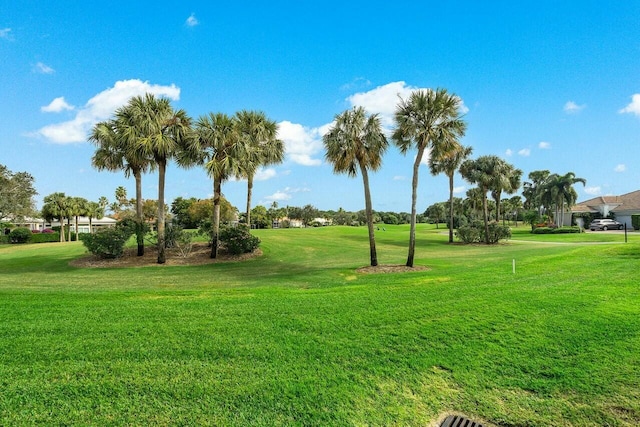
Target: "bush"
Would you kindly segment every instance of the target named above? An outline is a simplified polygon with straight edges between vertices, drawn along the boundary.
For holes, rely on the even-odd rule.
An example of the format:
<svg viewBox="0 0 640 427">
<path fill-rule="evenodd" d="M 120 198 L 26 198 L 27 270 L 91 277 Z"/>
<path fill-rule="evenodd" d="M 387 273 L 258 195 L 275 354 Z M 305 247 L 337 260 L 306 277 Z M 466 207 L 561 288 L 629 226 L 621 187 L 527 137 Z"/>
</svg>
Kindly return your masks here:
<svg viewBox="0 0 640 427">
<path fill-rule="evenodd" d="M 46 233 L 42 232 L 37 234 L 32 234 L 31 241 L 33 243 L 42 243 L 59 242 L 60 240 L 60 236 L 58 232 L 48 232 Z"/>
<path fill-rule="evenodd" d="M 634 229 L 635 230 L 640 230 L 640 215 L 636 214 L 632 215 L 631 216 L 631 220 L 632 226 Z"/>
<path fill-rule="evenodd" d="M 555 228 L 549 227 L 539 227 L 535 228 L 532 232 L 534 234 L 561 234 L 580 233 L 581 231 L 580 227 L 576 226 L 566 226 L 562 227 Z"/>
<path fill-rule="evenodd" d="M 20 227 L 12 230 L 9 234 L 9 241 L 16 244 L 25 243 L 29 242 L 31 240 L 32 234 L 30 229 L 24 227 Z"/>
<path fill-rule="evenodd" d="M 224 247 L 226 247 L 228 253 L 235 255 L 251 252 L 259 247 L 260 241 L 258 237 L 251 235 L 248 228 L 242 225 L 239 225 L 235 227 L 225 227 L 220 230 L 219 236 L 219 240 Z"/>
<path fill-rule="evenodd" d="M 467 244 L 488 242 L 489 244 L 493 244 L 497 243 L 501 240 L 505 240 L 511 238 L 511 230 L 508 226 L 503 226 L 495 222 L 488 225 L 489 233 L 488 240 L 486 237 L 484 223 L 476 221 L 470 224 L 462 226 L 457 230 L 456 235 L 463 243 Z"/>
<path fill-rule="evenodd" d="M 130 227 L 123 227 L 118 226 L 103 229 L 93 234 L 86 234 L 82 235 L 82 241 L 86 248 L 93 254 L 101 258 L 117 258 L 123 255 L 124 251 L 124 246 L 133 233 Z"/>
<path fill-rule="evenodd" d="M 9 242 L 9 237 L 10 236 L 2 234 L 4 235 L 0 235 L 0 244 L 8 244 Z"/>
</svg>

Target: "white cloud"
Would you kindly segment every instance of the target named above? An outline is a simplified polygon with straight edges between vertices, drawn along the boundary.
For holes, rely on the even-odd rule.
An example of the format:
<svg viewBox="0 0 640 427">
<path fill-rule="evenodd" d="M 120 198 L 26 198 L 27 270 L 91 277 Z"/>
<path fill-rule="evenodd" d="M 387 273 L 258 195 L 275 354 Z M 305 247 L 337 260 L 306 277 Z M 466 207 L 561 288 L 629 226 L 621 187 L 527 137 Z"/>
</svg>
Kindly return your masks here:
<svg viewBox="0 0 640 427">
<path fill-rule="evenodd" d="M 614 169 L 615 172 L 624 172 L 626 169 L 626 165 L 622 164 L 618 164 Z"/>
<path fill-rule="evenodd" d="M 60 112 L 64 110 L 73 110 L 74 106 L 70 105 L 65 101 L 64 97 L 58 97 L 51 101 L 51 103 L 46 106 L 41 107 L 41 112 Z"/>
<path fill-rule="evenodd" d="M 394 114 L 397 106 L 401 98 L 406 99 L 414 90 L 427 89 L 409 86 L 403 81 L 398 81 L 379 86 L 369 91 L 359 93 L 349 96 L 346 100 L 353 106 L 362 106 L 370 114 L 379 114 L 380 119 L 383 126 L 388 129 L 394 127 Z M 462 101 L 460 113 L 465 114 L 469 111 Z"/>
<path fill-rule="evenodd" d="M 632 100 L 630 104 L 629 104 L 624 108 L 620 110 L 619 109 L 619 113 L 631 113 L 637 116 L 640 116 L 640 94 L 635 94 L 632 96 Z"/>
<path fill-rule="evenodd" d="M 545 142 L 543 141 L 539 143 L 538 146 L 541 149 L 549 149 L 551 148 L 551 144 L 549 142 Z"/>
<path fill-rule="evenodd" d="M 407 179 L 405 176 L 404 176 L 397 175 L 393 177 L 393 180 L 396 181 L 403 181 Z"/>
<path fill-rule="evenodd" d="M 2 28 L 4 29 L 0 29 L 0 39 L 5 39 L 10 41 L 14 40 L 13 39 L 11 32 L 12 31 L 11 28 Z"/>
<path fill-rule="evenodd" d="M 507 149 L 505 152 L 505 154 L 507 157 L 511 157 L 513 155 L 513 151 L 511 149 Z"/>
<path fill-rule="evenodd" d="M 51 74 L 55 73 L 55 70 L 49 66 L 41 62 L 37 62 L 34 67 L 34 71 L 38 73 L 45 74 Z"/>
<path fill-rule="evenodd" d="M 530 155 L 531 150 L 527 148 L 525 148 L 520 150 L 519 149 L 518 153 L 521 157 L 522 156 L 526 157 Z"/>
<path fill-rule="evenodd" d="M 580 105 L 577 104 L 573 101 L 569 101 L 567 102 L 566 102 L 563 108 L 564 112 L 568 114 L 574 114 L 579 112 L 585 108 L 586 108 L 586 104 Z"/>
<path fill-rule="evenodd" d="M 259 169 L 258 169 L 254 177 L 255 182 L 256 181 L 264 181 L 268 180 L 277 176 L 277 173 L 275 169 L 271 168 L 261 168 Z"/>
<path fill-rule="evenodd" d="M 180 89 L 173 84 L 169 86 L 155 85 L 136 79 L 117 81 L 114 86 L 103 91 L 92 97 L 82 108 L 78 109 L 75 118 L 69 121 L 52 124 L 39 129 L 36 133 L 54 143 L 62 144 L 83 142 L 87 140 L 87 136 L 92 126 L 97 122 L 108 119 L 118 108 L 124 105 L 134 96 L 141 96 L 148 93 L 158 96 L 164 96 L 172 100 L 178 100 L 180 95 Z"/>
<path fill-rule="evenodd" d="M 599 186 L 593 186 L 591 187 L 585 187 L 584 190 L 585 193 L 591 195 L 599 195 L 601 192 L 601 187 Z"/>
<path fill-rule="evenodd" d="M 466 189 L 466 187 L 464 186 L 453 187 L 453 192 L 454 194 L 458 194 L 465 193 Z"/>
<path fill-rule="evenodd" d="M 322 164 L 322 160 L 313 157 L 323 149 L 322 137 L 331 125 L 327 125 L 317 128 L 310 128 L 287 121 L 283 121 L 278 124 L 278 137 L 285 142 L 285 151 L 290 160 L 296 163 L 307 166 L 316 166 Z"/>
<path fill-rule="evenodd" d="M 341 86 L 341 90 L 349 91 L 354 89 L 357 87 L 367 87 L 371 85 L 371 82 L 367 79 L 363 77 L 356 77 L 352 82 L 345 84 Z"/>
<path fill-rule="evenodd" d="M 187 26 L 192 27 L 197 26 L 199 23 L 198 19 L 195 17 L 195 13 L 193 13 L 186 19 L 185 23 Z"/>
<path fill-rule="evenodd" d="M 264 200 L 268 202 L 279 201 L 283 201 L 290 200 L 293 196 L 293 194 L 301 192 L 308 192 L 311 190 L 305 187 L 295 188 L 287 187 L 283 190 L 278 190 L 273 194 L 265 197 Z"/>
</svg>

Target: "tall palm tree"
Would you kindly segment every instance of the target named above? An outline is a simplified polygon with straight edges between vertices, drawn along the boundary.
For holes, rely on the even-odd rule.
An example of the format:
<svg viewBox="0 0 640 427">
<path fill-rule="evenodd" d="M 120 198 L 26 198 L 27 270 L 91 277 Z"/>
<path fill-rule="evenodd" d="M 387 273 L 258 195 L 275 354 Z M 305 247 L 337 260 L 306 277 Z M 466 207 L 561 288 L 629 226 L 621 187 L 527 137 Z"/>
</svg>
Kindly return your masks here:
<svg viewBox="0 0 640 427">
<path fill-rule="evenodd" d="M 323 138 L 324 145 L 326 150 L 325 158 L 333 164 L 334 173 L 345 173 L 349 176 L 355 177 L 359 170 L 362 176 L 364 188 L 365 206 L 369 237 L 370 253 L 370 263 L 372 267 L 378 265 L 375 242 L 373 214 L 369 183 L 368 170 L 377 171 L 381 166 L 383 156 L 388 147 L 388 141 L 383 133 L 379 117 L 375 114 L 368 117 L 363 107 L 355 107 L 351 110 L 347 110 L 335 117 L 335 124 Z"/>
<path fill-rule="evenodd" d="M 522 171 L 505 162 L 504 167 L 501 174 L 496 174 L 494 182 L 490 188 L 492 196 L 496 204 L 496 221 L 500 222 L 501 211 L 500 206 L 502 191 L 510 195 L 515 193 L 517 191 L 521 184 Z"/>
<path fill-rule="evenodd" d="M 432 174 L 436 175 L 440 173 L 445 173 L 449 179 L 449 243 L 453 243 L 454 239 L 454 235 L 453 231 L 454 225 L 454 198 L 453 194 L 454 190 L 454 177 L 455 173 L 459 168 L 463 161 L 471 155 L 473 150 L 472 147 L 460 146 L 448 153 L 443 153 L 438 157 L 435 155 L 430 156 L 429 161 L 429 166 Z"/>
<path fill-rule="evenodd" d="M 64 220 L 68 211 L 68 199 L 64 193 L 57 192 L 46 196 L 43 200 L 42 214 L 45 219 L 50 221 L 56 219 L 58 219 L 60 223 L 60 242 L 65 242 L 65 233 Z"/>
<path fill-rule="evenodd" d="M 238 136 L 242 141 L 246 148 L 246 155 L 242 162 L 242 171 L 241 176 L 247 179 L 247 190 L 246 224 L 250 227 L 251 202 L 254 176 L 259 167 L 282 163 L 284 159 L 284 142 L 277 138 L 277 133 L 278 127 L 276 122 L 268 119 L 266 115 L 260 111 L 251 111 L 243 110 L 236 113 L 234 118 L 237 128 Z"/>
<path fill-rule="evenodd" d="M 89 229 L 90 233 L 94 232 L 93 228 L 93 224 L 92 222 L 94 218 L 98 219 L 104 217 L 104 207 L 98 202 L 89 201 L 87 205 L 86 215 L 87 215 L 89 222 Z"/>
<path fill-rule="evenodd" d="M 477 184 L 482 196 L 483 210 L 483 216 L 485 231 L 485 242 L 489 245 L 489 227 L 487 193 L 505 174 L 508 169 L 508 164 L 498 157 L 493 154 L 488 156 L 481 156 L 475 160 L 467 160 L 463 162 L 460 168 L 461 175 L 470 183 Z"/>
<path fill-rule="evenodd" d="M 205 169 L 213 181 L 214 204 L 213 215 L 213 228 L 211 258 L 217 258 L 219 240 L 221 189 L 222 183 L 231 177 L 240 175 L 242 171 L 242 159 L 246 158 L 246 150 L 241 140 L 238 136 L 237 129 L 234 119 L 223 113 L 210 113 L 207 115 L 201 116 L 194 125 L 194 135 L 188 142 L 187 148 L 178 157 L 178 163 L 183 166 L 188 167 L 194 164 L 204 165 Z"/>
<path fill-rule="evenodd" d="M 412 201 L 409 249 L 406 265 L 412 268 L 414 263 L 415 247 L 416 209 L 419 165 L 426 150 L 431 149 L 438 157 L 459 147 L 458 139 L 464 135 L 466 124 L 462 119 L 460 110 L 462 105 L 461 99 L 454 94 L 450 94 L 444 89 L 430 90 L 432 89 L 413 91 L 407 100 L 402 99 L 396 108 L 395 117 L 397 127 L 393 134 L 393 141 L 404 155 L 412 148 L 417 149 L 417 154 L 413 166 L 412 191 Z"/>
<path fill-rule="evenodd" d="M 142 153 L 143 158 L 152 157 L 158 169 L 158 213 L 157 217 L 158 223 L 157 231 L 158 239 L 158 264 L 166 263 L 165 244 L 165 178 L 167 164 L 172 158 L 176 157 L 190 138 L 191 128 L 191 119 L 184 110 L 174 110 L 168 98 L 157 98 L 152 94 L 148 93 L 144 96 L 137 96 L 132 98 L 127 107 L 131 109 L 131 127 L 127 146 L 133 151 Z"/>
<path fill-rule="evenodd" d="M 136 124 L 131 107 L 128 105 L 116 110 L 115 119 L 96 124 L 93 128 L 89 140 L 99 146 L 92 158 L 92 164 L 99 170 L 105 170 L 112 171 L 123 170 L 127 178 L 134 176 L 136 191 L 136 228 L 137 256 L 144 256 L 144 233 L 142 209 L 143 198 L 142 193 L 142 174 L 154 168 L 154 164 L 151 157 L 146 154 L 136 142 Z M 116 199 L 119 206 L 127 200 L 126 189 L 120 186 L 116 190 Z M 100 202 L 106 202 L 106 198 Z"/>
<path fill-rule="evenodd" d="M 550 199 L 554 200 L 555 208 L 555 220 L 562 225 L 564 224 L 564 216 L 565 204 L 569 207 L 573 206 L 577 199 L 577 193 L 573 187 L 574 184 L 579 183 L 586 185 L 586 180 L 583 178 L 576 177 L 575 173 L 569 172 L 564 175 L 552 174 L 547 178 L 546 187 Z"/>
<path fill-rule="evenodd" d="M 80 197 L 72 197 L 69 201 L 70 214 L 74 217 L 75 221 L 74 225 L 75 227 L 75 238 L 78 242 L 79 230 L 79 216 L 86 215 L 89 201 L 84 198 Z"/>
</svg>

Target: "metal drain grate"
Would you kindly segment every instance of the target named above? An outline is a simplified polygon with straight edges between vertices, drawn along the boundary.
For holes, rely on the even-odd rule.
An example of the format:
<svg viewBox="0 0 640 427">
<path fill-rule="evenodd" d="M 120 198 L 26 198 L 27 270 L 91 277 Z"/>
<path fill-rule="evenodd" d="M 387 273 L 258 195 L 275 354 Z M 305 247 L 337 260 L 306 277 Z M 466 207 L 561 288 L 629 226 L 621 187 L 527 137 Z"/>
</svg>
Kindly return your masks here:
<svg viewBox="0 0 640 427">
<path fill-rule="evenodd" d="M 464 417 L 456 415 L 451 415 L 446 417 L 444 421 L 441 423 L 440 427 L 483 427 L 483 425 L 479 423 Z"/>
</svg>

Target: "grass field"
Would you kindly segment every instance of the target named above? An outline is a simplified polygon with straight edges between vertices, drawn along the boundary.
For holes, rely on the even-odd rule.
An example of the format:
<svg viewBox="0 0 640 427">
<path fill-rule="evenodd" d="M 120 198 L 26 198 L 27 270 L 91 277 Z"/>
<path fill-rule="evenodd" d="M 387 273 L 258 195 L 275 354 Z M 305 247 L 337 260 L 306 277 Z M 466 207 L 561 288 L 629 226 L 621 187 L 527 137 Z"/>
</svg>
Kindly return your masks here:
<svg viewBox="0 0 640 427">
<path fill-rule="evenodd" d="M 626 245 L 623 235 L 600 233 L 558 236 L 531 236 L 523 226 L 515 230 L 513 241 L 495 246 L 447 244 L 445 230 L 423 225 L 418 229 L 416 263 L 430 267 L 428 271 L 388 274 L 360 274 L 354 270 L 368 264 L 367 228 L 330 227 L 313 229 L 259 230 L 264 256 L 241 262 L 200 266 L 163 266 L 105 269 L 71 268 L 67 262 L 85 253 L 81 243 L 0 246 L 0 425 L 203 425 L 272 426 L 391 425 L 424 426 L 450 411 L 502 426 L 640 426 L 640 234 L 632 232 Z M 389 226 L 375 235 L 381 264 L 404 264 L 407 249 L 408 226 Z"/>
</svg>

